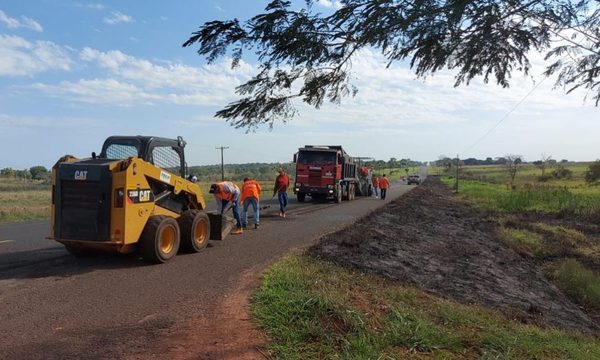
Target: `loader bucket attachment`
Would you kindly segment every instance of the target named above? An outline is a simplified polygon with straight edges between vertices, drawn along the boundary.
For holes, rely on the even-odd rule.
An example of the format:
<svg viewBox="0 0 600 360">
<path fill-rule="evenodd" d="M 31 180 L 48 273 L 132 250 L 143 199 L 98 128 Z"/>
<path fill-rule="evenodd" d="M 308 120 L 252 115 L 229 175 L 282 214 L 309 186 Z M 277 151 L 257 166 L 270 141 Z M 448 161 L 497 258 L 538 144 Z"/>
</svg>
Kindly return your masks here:
<svg viewBox="0 0 600 360">
<path fill-rule="evenodd" d="M 235 226 L 235 220 L 231 217 L 212 212 L 214 213 L 208 213 L 210 224 L 210 240 L 223 240 L 231 231 Z"/>
</svg>

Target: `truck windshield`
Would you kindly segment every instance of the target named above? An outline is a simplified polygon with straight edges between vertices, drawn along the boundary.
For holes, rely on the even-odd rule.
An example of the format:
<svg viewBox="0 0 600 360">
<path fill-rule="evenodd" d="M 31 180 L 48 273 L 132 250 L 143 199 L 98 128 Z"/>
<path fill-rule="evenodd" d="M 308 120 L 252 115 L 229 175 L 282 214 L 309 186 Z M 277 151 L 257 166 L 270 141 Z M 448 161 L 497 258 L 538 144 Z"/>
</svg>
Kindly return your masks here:
<svg viewBox="0 0 600 360">
<path fill-rule="evenodd" d="M 335 152 L 329 152 L 307 151 L 300 151 L 298 158 L 298 163 L 302 164 L 315 165 L 322 165 L 335 164 Z"/>
</svg>

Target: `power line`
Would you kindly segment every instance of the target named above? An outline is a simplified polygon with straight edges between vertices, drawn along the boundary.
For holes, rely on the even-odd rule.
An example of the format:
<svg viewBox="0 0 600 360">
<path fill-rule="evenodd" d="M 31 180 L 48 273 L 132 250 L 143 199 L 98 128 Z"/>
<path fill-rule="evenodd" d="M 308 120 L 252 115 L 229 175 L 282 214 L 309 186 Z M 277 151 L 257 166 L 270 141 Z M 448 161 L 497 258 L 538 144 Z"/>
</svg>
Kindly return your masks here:
<svg viewBox="0 0 600 360">
<path fill-rule="evenodd" d="M 463 151 L 459 154 L 464 154 L 478 144 L 492 132 L 496 128 L 514 112 L 518 107 L 520 105 L 534 92 L 544 81 L 548 76 L 544 76 L 541 81 L 538 82 L 526 95 L 507 112 L 501 119 L 482 136 Z"/>
<path fill-rule="evenodd" d="M 222 181 L 224 181 L 224 161 L 223 152 L 225 149 L 229 149 L 229 147 L 227 146 L 222 146 L 214 148 L 220 150 L 221 152 L 221 165 Z"/>
</svg>

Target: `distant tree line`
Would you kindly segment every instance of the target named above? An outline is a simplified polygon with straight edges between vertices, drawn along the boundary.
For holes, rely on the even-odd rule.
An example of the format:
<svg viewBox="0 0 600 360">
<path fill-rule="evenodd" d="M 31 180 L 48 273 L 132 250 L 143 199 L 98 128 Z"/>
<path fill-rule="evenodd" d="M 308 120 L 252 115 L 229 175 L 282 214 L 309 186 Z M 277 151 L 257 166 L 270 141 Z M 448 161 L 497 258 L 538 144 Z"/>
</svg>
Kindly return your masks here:
<svg viewBox="0 0 600 360">
<path fill-rule="evenodd" d="M 400 169 L 421 166 L 427 163 L 416 161 L 409 159 L 399 159 L 392 157 L 388 161 L 380 160 L 375 160 L 367 161 L 363 162 L 364 166 L 371 168 L 376 171 L 386 169 Z"/>
<path fill-rule="evenodd" d="M 8 167 L 0 169 L 0 177 L 4 178 L 13 179 L 22 179 L 45 180 L 49 180 L 50 176 L 50 171 L 43 166 L 34 166 L 28 169 L 19 170 Z"/>
<path fill-rule="evenodd" d="M 246 164 L 224 164 L 224 179 L 234 181 L 241 181 L 246 177 L 264 181 L 274 181 L 279 169 L 282 168 L 290 175 L 295 175 L 295 169 L 292 163 L 250 163 Z M 221 178 L 221 164 L 213 165 L 195 166 L 189 167 L 188 172 L 191 175 L 197 175 L 199 182 L 206 182 L 219 181 Z"/>
</svg>

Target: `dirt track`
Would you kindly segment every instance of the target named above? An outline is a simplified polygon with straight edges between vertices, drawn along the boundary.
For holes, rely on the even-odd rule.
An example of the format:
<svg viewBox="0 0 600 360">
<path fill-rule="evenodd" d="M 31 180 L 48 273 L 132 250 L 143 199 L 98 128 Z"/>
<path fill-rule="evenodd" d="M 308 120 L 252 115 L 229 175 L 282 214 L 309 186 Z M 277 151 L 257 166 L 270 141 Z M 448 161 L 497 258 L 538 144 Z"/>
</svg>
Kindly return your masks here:
<svg viewBox="0 0 600 360">
<path fill-rule="evenodd" d="M 473 303 L 498 308 L 513 318 L 543 326 L 574 329 L 591 334 L 599 334 L 600 327 L 539 274 L 532 263 L 495 239 L 496 224 L 468 205 L 457 200 L 437 178 L 428 178 L 424 184 L 372 214 L 349 228 L 327 236 L 311 249 L 311 253 L 344 265 L 378 273 L 388 277 L 406 282 L 431 292 L 452 298 L 463 303 Z"/>
</svg>

